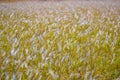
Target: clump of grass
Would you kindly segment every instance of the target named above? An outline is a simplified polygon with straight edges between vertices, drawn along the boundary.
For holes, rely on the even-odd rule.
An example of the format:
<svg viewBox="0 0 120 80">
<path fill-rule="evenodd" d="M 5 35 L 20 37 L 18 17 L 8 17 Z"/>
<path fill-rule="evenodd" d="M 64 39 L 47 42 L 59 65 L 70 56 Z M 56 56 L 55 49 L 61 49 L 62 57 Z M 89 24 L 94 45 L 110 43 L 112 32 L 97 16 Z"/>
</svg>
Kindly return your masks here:
<svg viewBox="0 0 120 80">
<path fill-rule="evenodd" d="M 38 2 L 40 3 L 32 2 L 34 3 L 29 2 L 23 3 L 25 2 L 19 3 L 21 2 L 15 3 L 0 3 L 0 80 L 10 80 L 8 79 L 16 80 L 14 79 L 21 80 L 32 80 L 30 79 L 37 80 L 120 80 L 120 10 L 118 2 L 106 2 L 100 1 L 99 3 L 95 1 L 77 1 L 73 2 L 69 1 L 64 1 L 62 2 Z"/>
</svg>

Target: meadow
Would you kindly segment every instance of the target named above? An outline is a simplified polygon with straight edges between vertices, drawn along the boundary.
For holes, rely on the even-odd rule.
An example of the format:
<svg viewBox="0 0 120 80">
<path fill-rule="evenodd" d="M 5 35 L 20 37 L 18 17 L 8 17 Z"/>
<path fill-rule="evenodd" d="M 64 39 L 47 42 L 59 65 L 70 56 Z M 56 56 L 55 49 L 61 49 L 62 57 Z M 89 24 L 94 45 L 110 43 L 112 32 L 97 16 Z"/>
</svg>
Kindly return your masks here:
<svg viewBox="0 0 120 80">
<path fill-rule="evenodd" d="M 57 2 L 45 1 L 47 2 L 36 1 L 5 3 L 0 2 L 0 80 L 120 80 L 120 1 L 114 1 L 61 1 Z"/>
</svg>

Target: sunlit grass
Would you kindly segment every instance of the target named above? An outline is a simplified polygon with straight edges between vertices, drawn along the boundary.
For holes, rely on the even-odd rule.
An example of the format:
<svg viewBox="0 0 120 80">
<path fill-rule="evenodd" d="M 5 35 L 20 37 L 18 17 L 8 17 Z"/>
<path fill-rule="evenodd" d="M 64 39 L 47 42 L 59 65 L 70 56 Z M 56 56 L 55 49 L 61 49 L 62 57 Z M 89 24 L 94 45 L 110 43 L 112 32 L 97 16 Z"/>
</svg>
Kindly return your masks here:
<svg viewBox="0 0 120 80">
<path fill-rule="evenodd" d="M 119 80 L 120 78 L 120 9 L 119 2 L 107 2 L 85 1 L 79 1 L 75 2 L 67 1 L 61 2 L 42 2 L 12 3 L 0 3 L 0 80 L 11 80 L 9 79 L 16 80 Z"/>
</svg>

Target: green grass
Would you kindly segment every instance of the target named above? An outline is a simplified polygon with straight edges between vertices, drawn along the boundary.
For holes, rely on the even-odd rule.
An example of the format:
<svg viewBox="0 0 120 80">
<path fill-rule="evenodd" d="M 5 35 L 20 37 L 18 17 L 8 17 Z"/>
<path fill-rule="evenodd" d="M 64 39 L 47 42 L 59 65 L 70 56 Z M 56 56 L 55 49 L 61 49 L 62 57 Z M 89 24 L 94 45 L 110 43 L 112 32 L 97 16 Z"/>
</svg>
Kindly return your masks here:
<svg viewBox="0 0 120 80">
<path fill-rule="evenodd" d="M 0 3 L 0 80 L 30 80 L 119 80 L 120 78 L 120 9 L 119 2 L 112 2 L 80 1 L 73 2 L 69 1 L 65 1 L 61 2 L 35 2 L 19 3 L 21 2 L 15 3 Z"/>
</svg>

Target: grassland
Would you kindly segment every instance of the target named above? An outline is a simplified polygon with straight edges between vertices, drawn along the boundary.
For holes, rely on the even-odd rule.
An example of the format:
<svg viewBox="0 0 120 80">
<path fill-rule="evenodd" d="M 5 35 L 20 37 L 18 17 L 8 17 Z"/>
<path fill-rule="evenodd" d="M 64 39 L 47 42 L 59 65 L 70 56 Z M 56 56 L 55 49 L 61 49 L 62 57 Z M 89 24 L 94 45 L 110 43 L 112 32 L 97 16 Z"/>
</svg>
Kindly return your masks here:
<svg viewBox="0 0 120 80">
<path fill-rule="evenodd" d="M 26 2 L 4 3 L 0 3 L 0 80 L 120 80 L 120 8 L 119 1 L 71 1 L 51 2 Z"/>
</svg>

